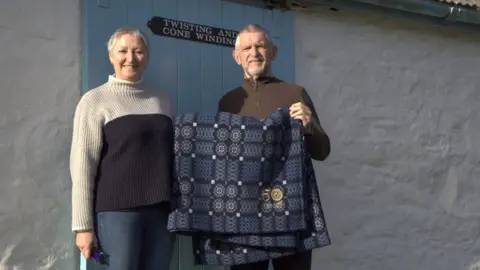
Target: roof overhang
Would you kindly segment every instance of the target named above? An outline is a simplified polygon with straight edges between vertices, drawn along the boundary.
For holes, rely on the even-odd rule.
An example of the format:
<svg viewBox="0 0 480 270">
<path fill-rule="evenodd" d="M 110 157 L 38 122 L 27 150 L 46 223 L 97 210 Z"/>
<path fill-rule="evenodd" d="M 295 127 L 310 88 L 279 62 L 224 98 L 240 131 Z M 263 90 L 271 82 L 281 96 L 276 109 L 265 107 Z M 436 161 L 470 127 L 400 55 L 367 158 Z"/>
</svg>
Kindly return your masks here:
<svg viewBox="0 0 480 270">
<path fill-rule="evenodd" d="M 262 2 L 268 8 L 277 8 L 283 10 L 306 11 L 314 11 L 318 9 L 323 9 L 327 8 L 337 10 L 347 9 L 354 6 L 361 7 L 364 9 L 375 9 L 392 10 L 430 17 L 441 21 L 465 24 L 474 25 L 480 25 L 480 0 L 259 0 L 255 2 Z"/>
</svg>

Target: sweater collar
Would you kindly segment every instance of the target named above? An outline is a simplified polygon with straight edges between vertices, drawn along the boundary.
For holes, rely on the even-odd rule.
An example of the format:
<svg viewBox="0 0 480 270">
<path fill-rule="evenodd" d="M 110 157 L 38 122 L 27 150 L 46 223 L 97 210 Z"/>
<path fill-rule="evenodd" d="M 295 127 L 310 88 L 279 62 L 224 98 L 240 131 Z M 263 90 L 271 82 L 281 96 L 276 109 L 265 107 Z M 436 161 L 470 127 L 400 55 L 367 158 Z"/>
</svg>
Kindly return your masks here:
<svg viewBox="0 0 480 270">
<path fill-rule="evenodd" d="M 247 89 L 252 89 L 256 86 L 254 85 L 266 85 L 272 83 L 281 81 L 279 79 L 273 76 L 259 76 L 256 81 L 250 78 L 245 78 L 244 80 L 243 87 Z"/>
<path fill-rule="evenodd" d="M 109 75 L 108 82 L 108 83 L 113 89 L 122 90 L 135 90 L 133 91 L 143 90 L 144 88 L 143 82 L 143 78 L 138 81 L 134 82 L 129 81 L 117 78 L 113 75 Z"/>
</svg>

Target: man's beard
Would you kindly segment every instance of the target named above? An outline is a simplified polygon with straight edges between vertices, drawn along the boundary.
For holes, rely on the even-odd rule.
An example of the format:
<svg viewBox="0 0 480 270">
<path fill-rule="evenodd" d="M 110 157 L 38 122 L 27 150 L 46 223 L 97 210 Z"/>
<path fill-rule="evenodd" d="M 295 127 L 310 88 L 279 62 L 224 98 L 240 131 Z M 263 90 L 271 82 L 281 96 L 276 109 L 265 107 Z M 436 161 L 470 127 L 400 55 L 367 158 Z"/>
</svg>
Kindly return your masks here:
<svg viewBox="0 0 480 270">
<path fill-rule="evenodd" d="M 265 62 L 261 62 L 263 63 L 259 66 L 254 68 L 247 67 L 247 72 L 250 77 L 254 78 L 264 74 L 265 70 Z"/>
</svg>

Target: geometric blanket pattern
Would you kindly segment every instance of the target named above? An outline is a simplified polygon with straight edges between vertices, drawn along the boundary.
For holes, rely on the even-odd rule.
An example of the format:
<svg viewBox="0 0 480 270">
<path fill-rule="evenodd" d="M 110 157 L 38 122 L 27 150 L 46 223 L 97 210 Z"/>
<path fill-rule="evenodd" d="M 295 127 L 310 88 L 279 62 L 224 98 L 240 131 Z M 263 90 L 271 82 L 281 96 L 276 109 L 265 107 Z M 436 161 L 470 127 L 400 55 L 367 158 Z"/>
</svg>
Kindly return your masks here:
<svg viewBox="0 0 480 270">
<path fill-rule="evenodd" d="M 193 251 L 196 264 L 209 265 L 235 265 L 266 260 L 320 247 L 331 244 L 321 204 L 312 161 L 306 149 L 301 122 L 290 117 L 288 108 L 280 108 L 262 121 L 225 112 L 213 113 L 186 113 L 175 118 L 174 173 L 172 196 L 173 209 L 169 216 L 168 229 L 174 233 L 192 236 Z"/>
</svg>

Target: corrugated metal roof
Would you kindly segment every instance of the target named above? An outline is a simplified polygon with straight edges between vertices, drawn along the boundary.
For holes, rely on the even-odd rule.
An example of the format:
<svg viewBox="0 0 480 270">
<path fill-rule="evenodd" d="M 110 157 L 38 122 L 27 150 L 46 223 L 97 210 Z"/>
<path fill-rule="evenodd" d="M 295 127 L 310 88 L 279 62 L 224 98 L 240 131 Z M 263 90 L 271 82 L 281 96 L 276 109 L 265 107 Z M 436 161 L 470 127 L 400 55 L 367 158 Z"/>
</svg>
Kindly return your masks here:
<svg viewBox="0 0 480 270">
<path fill-rule="evenodd" d="M 480 0 L 438 0 L 438 1 L 447 3 L 459 5 L 463 6 L 467 6 L 479 8 L 480 6 Z"/>
</svg>

